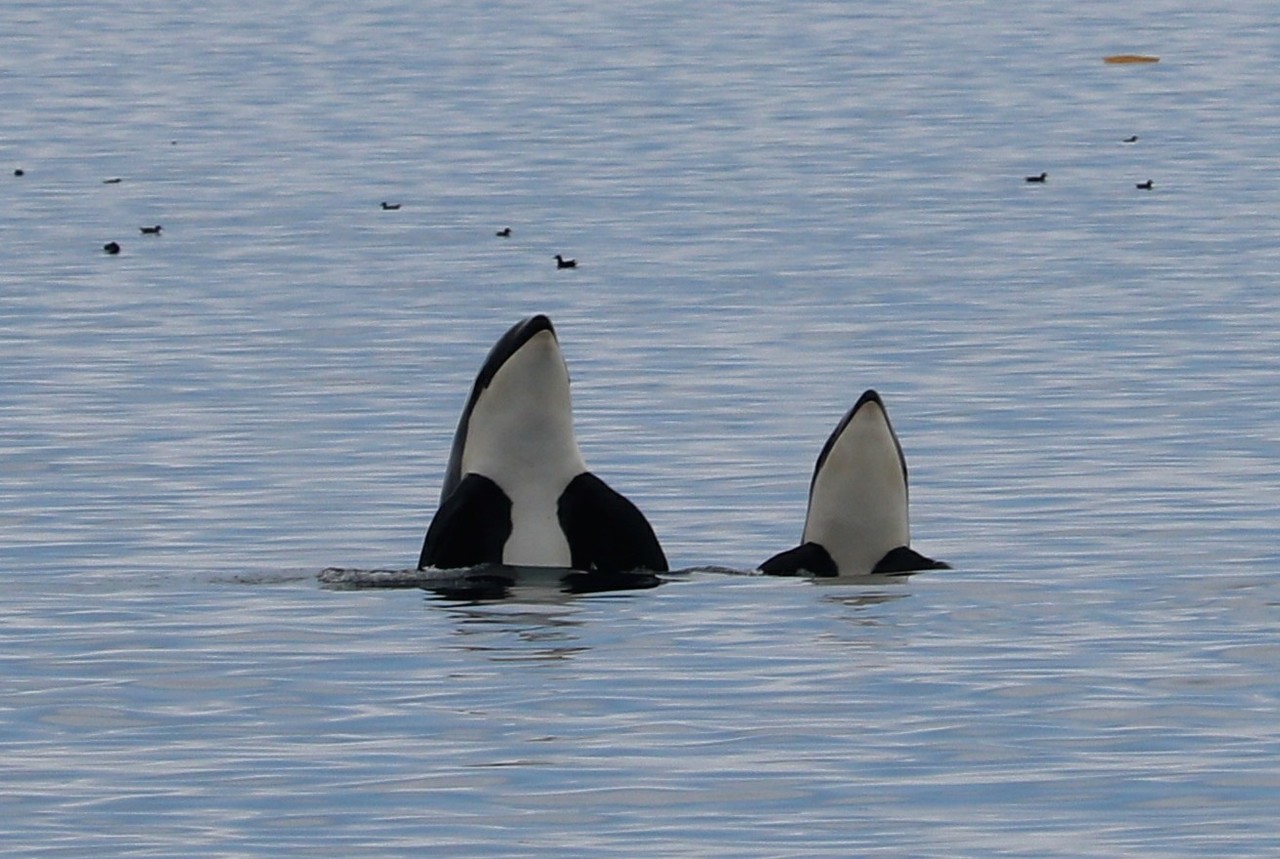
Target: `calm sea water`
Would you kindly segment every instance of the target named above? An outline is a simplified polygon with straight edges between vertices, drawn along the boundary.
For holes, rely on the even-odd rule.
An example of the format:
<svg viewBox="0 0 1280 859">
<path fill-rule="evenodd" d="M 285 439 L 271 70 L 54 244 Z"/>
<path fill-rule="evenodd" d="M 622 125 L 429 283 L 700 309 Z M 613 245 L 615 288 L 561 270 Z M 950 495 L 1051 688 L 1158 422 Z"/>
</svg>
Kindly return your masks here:
<svg viewBox="0 0 1280 859">
<path fill-rule="evenodd" d="M 1099 3 L 466 3 L 34 3 L 0 6 L 0 853 L 27 856 L 1255 856 L 1280 852 L 1280 552 L 1274 535 L 1280 506 L 1280 221 L 1278 28 L 1271 4 Z M 530 312 L 552 315 L 574 378 L 576 425 L 587 463 L 645 510 L 679 573 L 656 589 L 576 598 L 534 586 L 501 601 L 465 603 L 414 589 L 337 589 L 321 581 L 323 569 L 401 569 L 415 562 L 466 392 L 491 343 Z M 867 386 L 883 394 L 911 465 L 914 545 L 956 568 L 873 585 L 738 576 L 799 537 L 812 461 L 839 417 Z M 1156 65 L 1104 65 L 1117 52 L 1159 55 Z M 577 271 L 556 272 L 553 253 L 577 257 Z"/>
</svg>

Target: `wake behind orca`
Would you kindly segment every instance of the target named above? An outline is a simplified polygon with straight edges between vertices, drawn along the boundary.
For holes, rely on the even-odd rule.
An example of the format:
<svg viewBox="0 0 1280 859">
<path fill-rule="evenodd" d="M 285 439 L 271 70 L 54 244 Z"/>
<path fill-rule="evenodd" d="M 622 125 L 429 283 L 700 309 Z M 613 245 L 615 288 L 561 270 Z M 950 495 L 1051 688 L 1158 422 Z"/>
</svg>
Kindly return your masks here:
<svg viewBox="0 0 1280 859">
<path fill-rule="evenodd" d="M 324 588 L 334 590 L 414 589 L 427 591 L 448 600 L 475 601 L 492 601 L 516 599 L 522 602 L 561 602 L 570 597 L 622 590 L 642 590 L 656 587 L 666 580 L 655 573 L 641 570 L 618 573 L 583 572 L 558 568 L 509 566 L 497 564 L 482 564 L 477 566 L 449 569 L 432 568 L 414 569 L 369 569 L 330 567 L 321 571 L 318 578 Z"/>
<path fill-rule="evenodd" d="M 601 587 L 615 579 L 626 587 L 632 571 L 667 572 L 667 560 L 650 524 L 636 506 L 587 469 L 573 433 L 568 373 L 551 320 L 540 314 L 518 322 L 497 341 L 480 370 L 457 426 L 438 508 L 428 528 L 417 568 L 454 569 L 491 565 L 533 568 L 556 568 L 588 574 Z"/>
<path fill-rule="evenodd" d="M 805 572 L 820 576 L 860 576 L 872 574 L 901 574 L 928 569 L 947 569 L 948 565 L 921 555 L 909 547 L 908 489 L 906 460 L 881 399 L 875 390 L 866 390 L 837 426 L 819 454 L 811 482 L 808 509 L 800 545 L 770 558 L 758 567 L 765 574 L 790 575 Z"/>
</svg>

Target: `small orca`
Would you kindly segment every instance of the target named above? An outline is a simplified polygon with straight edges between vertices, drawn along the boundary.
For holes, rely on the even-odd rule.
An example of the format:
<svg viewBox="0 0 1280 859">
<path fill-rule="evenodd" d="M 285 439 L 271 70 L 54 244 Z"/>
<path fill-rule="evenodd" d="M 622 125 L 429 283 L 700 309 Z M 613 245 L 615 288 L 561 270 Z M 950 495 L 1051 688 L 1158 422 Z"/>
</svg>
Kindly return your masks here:
<svg viewBox="0 0 1280 859">
<path fill-rule="evenodd" d="M 557 268 L 560 269 L 577 268 L 577 263 L 576 259 L 564 259 L 561 254 L 556 254 L 554 257 L 557 263 Z"/>
<path fill-rule="evenodd" d="M 907 468 L 905 458 L 880 396 L 873 390 L 867 390 L 837 425 L 818 457 L 811 483 L 808 509 L 801 545 L 767 559 L 758 569 L 767 574 L 793 575 L 802 571 L 821 576 L 905 573 L 925 569 L 948 569 L 949 565 L 924 557 L 909 547 Z"/>
<path fill-rule="evenodd" d="M 442 488 L 440 503 L 427 531 L 417 568 L 453 569 L 488 564 L 572 569 L 605 578 L 639 569 L 666 573 L 667 559 L 647 519 L 634 504 L 587 470 L 573 433 L 569 375 L 552 323 L 544 314 L 519 321 L 496 342 L 480 370 L 458 424 Z"/>
<path fill-rule="evenodd" d="M 1029 183 L 1046 183 L 1048 174 L 1046 172 L 1042 172 L 1041 174 L 1033 176 L 1026 176 L 1025 181 Z"/>
</svg>

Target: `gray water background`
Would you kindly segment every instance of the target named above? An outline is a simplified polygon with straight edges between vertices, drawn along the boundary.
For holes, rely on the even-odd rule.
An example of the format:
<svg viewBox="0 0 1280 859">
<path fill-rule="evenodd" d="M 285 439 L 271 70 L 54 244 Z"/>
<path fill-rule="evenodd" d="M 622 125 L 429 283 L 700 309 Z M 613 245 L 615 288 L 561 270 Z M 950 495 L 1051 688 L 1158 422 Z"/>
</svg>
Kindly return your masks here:
<svg viewBox="0 0 1280 859">
<path fill-rule="evenodd" d="M 0 12 L 0 854 L 28 856 L 1256 856 L 1280 853 L 1278 486 L 1280 28 L 1270 3 L 865 3 L 235 3 L 5 3 Z M 416 559 L 466 392 L 491 343 L 530 312 L 552 315 L 573 375 L 577 432 L 588 464 L 647 512 L 675 568 L 747 570 L 799 538 L 811 465 L 827 435 L 864 387 L 882 392 L 911 466 L 913 544 L 956 569 L 870 586 L 687 572 L 653 590 L 572 599 L 544 589 L 485 604 L 454 603 L 418 590 L 331 590 L 319 582 L 324 568 L 406 568 Z M 1117 52 L 1159 55 L 1155 65 L 1104 65 Z M 556 252 L 580 260 L 575 272 L 555 271 Z"/>
</svg>

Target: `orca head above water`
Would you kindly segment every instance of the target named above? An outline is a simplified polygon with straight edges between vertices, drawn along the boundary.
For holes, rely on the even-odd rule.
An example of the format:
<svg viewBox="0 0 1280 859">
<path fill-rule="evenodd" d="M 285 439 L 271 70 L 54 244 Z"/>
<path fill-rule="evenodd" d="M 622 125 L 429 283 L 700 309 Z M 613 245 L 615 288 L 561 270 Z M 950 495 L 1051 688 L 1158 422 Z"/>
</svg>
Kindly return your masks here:
<svg viewBox="0 0 1280 859">
<path fill-rule="evenodd" d="M 883 573 L 898 574 L 925 569 L 947 568 L 943 563 L 924 557 L 910 548 L 908 476 L 906 460 L 878 392 L 867 389 L 837 425 L 819 454 L 811 481 L 807 514 L 800 545 L 767 559 L 758 569 L 768 574 L 789 575 L 806 572 L 822 576 L 858 576 Z"/>
<path fill-rule="evenodd" d="M 552 323 L 545 315 L 535 315 L 515 324 L 495 343 L 478 374 L 458 424 L 442 488 L 440 504 L 425 537 L 418 567 L 456 568 L 487 564 L 563 568 L 604 574 L 639 569 L 667 571 L 666 558 L 649 523 L 636 506 L 586 469 L 573 430 L 568 371 Z"/>
</svg>

